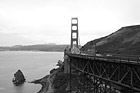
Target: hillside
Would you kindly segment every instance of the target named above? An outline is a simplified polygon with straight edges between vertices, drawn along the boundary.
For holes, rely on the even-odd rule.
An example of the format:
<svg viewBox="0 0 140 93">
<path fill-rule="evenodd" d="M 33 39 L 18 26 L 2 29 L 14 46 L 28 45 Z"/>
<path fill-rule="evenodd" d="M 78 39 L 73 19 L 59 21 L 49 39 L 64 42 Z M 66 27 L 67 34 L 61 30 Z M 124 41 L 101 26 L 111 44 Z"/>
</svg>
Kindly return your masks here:
<svg viewBox="0 0 140 93">
<path fill-rule="evenodd" d="M 93 50 L 93 46 L 96 44 L 96 52 L 101 53 L 105 53 L 118 54 L 133 55 L 140 55 L 140 25 L 134 25 L 132 26 L 122 27 L 122 28 L 115 32 L 107 36 L 91 41 L 84 45 L 81 50 L 86 51 Z"/>
<path fill-rule="evenodd" d="M 20 45 L 16 45 L 11 47 L 0 47 L 0 50 L 3 51 L 8 51 L 6 50 L 11 51 L 64 51 L 64 49 L 69 45 L 63 45 L 49 44 L 38 44 L 36 45 L 28 45 L 24 46 Z"/>
</svg>

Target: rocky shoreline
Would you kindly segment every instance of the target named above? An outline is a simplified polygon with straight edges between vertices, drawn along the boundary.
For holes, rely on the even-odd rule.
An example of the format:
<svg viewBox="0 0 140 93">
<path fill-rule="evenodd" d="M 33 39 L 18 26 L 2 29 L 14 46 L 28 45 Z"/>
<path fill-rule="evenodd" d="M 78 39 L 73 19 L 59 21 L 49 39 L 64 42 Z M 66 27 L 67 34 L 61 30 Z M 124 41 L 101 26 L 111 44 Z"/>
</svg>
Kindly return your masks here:
<svg viewBox="0 0 140 93">
<path fill-rule="evenodd" d="M 36 80 L 35 80 L 29 83 L 40 84 L 42 85 L 42 87 L 38 93 L 70 93 L 70 82 L 72 86 L 71 87 L 71 92 L 74 93 L 78 93 L 76 92 L 81 93 L 82 91 L 83 85 L 86 79 L 86 82 L 88 82 L 89 86 L 93 85 L 92 82 L 92 80 L 88 77 L 85 76 L 85 74 L 78 72 L 74 69 L 72 67 L 72 71 L 71 75 L 68 73 L 64 73 L 64 69 L 63 62 L 61 62 L 59 61 L 57 65 L 58 66 L 60 66 L 56 69 L 53 69 L 51 70 L 49 75 L 47 75 L 44 77 L 40 79 Z"/>
<path fill-rule="evenodd" d="M 29 83 L 40 84 L 42 85 L 42 87 L 40 91 L 37 93 L 47 93 L 48 88 L 49 84 L 47 78 L 50 76 L 48 75 L 40 79 L 32 81 L 33 82 L 29 82 Z"/>
<path fill-rule="evenodd" d="M 29 83 L 40 84 L 42 85 L 42 87 L 38 93 L 57 93 L 61 93 L 57 91 L 59 91 L 60 84 L 61 85 L 65 84 L 64 83 L 62 79 L 60 79 L 61 76 L 59 78 L 59 75 L 62 75 L 63 76 L 65 73 L 63 73 L 63 65 L 62 61 L 61 64 L 59 59 L 57 66 L 60 66 L 56 69 L 53 69 L 51 70 L 49 75 L 47 75 L 44 77 L 40 79 L 36 80 L 35 80 Z M 63 84 L 61 84 L 62 82 Z"/>
</svg>

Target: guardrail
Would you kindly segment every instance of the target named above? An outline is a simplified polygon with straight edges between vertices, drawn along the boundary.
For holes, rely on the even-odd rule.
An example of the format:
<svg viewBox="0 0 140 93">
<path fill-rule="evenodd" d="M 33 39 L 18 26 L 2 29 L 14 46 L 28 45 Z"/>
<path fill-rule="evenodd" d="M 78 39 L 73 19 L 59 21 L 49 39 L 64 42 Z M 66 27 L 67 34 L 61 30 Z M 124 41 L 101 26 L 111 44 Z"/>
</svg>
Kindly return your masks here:
<svg viewBox="0 0 140 93">
<path fill-rule="evenodd" d="M 137 57 L 133 56 L 134 57 L 130 56 L 132 57 L 118 56 L 97 56 L 86 54 L 81 54 L 83 53 L 79 54 L 73 54 L 69 52 L 66 53 L 66 54 L 74 57 L 78 57 L 88 59 L 96 60 L 100 60 L 108 62 L 114 62 L 121 63 L 134 64 L 140 65 L 140 61 L 139 57 L 135 56 Z"/>
</svg>

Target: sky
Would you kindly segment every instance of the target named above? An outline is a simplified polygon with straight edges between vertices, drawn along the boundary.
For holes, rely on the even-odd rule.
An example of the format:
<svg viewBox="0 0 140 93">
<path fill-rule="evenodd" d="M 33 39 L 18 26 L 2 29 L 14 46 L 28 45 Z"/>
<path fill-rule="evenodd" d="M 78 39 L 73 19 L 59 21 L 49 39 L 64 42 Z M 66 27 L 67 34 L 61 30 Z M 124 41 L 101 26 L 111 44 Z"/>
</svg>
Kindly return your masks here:
<svg viewBox="0 0 140 93">
<path fill-rule="evenodd" d="M 80 40 L 80 44 L 83 45 L 90 41 L 110 34 L 125 26 L 135 25 L 139 25 L 140 23 L 140 0 L 0 0 L 0 46 L 24 45 L 41 44 L 55 43 L 58 44 L 70 44 L 71 26 L 71 18 L 74 17 L 78 17 L 78 25 Z"/>
</svg>

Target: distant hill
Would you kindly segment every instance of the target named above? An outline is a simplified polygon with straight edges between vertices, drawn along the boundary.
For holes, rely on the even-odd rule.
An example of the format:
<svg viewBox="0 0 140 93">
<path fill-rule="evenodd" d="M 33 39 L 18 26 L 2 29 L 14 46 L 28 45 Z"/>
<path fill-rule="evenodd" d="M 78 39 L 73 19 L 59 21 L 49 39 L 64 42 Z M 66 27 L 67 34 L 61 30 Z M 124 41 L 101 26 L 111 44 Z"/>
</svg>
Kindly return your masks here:
<svg viewBox="0 0 140 93">
<path fill-rule="evenodd" d="M 3 51 L 8 51 L 6 50 L 11 51 L 64 51 L 64 49 L 69 45 L 63 45 L 49 44 L 38 44 L 36 45 L 27 45 L 25 46 L 21 45 L 17 45 L 10 47 L 0 47 L 0 50 Z"/>
<path fill-rule="evenodd" d="M 101 53 L 106 53 L 117 54 L 132 55 L 140 55 L 140 25 L 135 25 L 131 26 L 123 27 L 122 28 L 115 32 L 107 36 L 91 41 L 84 45 L 81 49 L 81 50 L 86 51 L 93 50 L 93 47 L 96 43 L 96 52 Z"/>
</svg>

